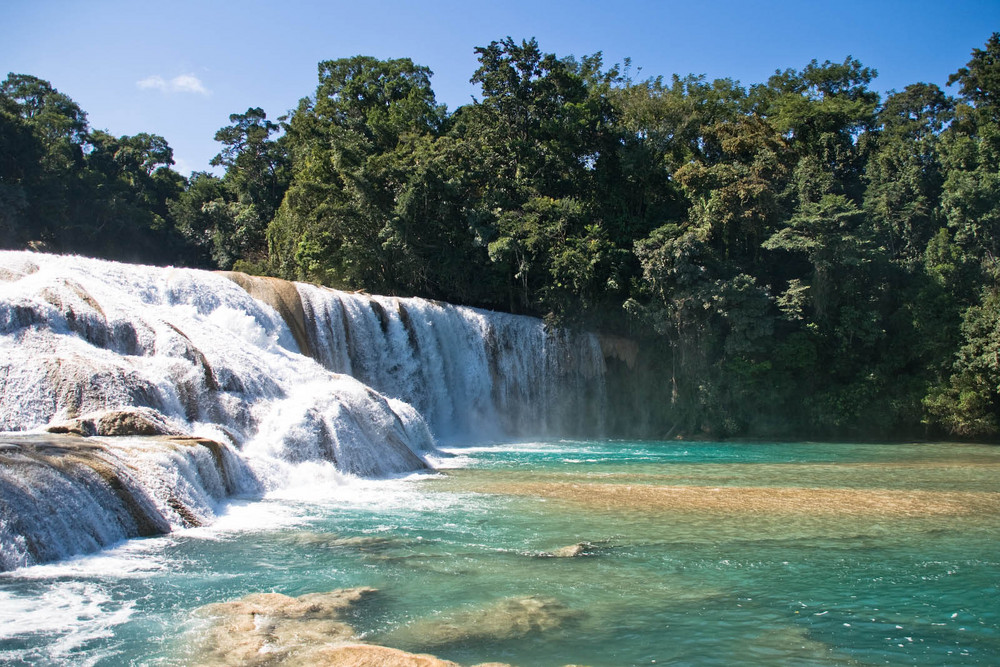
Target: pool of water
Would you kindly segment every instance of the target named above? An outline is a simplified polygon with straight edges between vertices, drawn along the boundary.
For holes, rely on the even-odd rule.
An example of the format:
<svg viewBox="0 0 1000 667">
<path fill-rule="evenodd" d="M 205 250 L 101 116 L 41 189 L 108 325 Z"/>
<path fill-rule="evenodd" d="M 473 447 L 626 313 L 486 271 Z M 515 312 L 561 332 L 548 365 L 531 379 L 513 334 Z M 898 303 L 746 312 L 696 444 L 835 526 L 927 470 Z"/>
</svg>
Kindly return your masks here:
<svg viewBox="0 0 1000 667">
<path fill-rule="evenodd" d="M 377 589 L 343 614 L 361 641 L 439 656 L 466 665 L 493 660 L 517 665 L 784 664 L 999 664 L 1000 651 L 1000 448 L 970 445 L 747 444 L 557 441 L 451 449 L 438 474 L 380 481 L 345 480 L 328 486 L 293 489 L 256 501 L 232 502 L 216 525 L 137 541 L 92 556 L 0 575 L 0 663 L 14 665 L 178 665 L 204 662 L 197 639 L 207 623 L 199 608 L 254 593 L 308 594 L 361 586 Z"/>
</svg>

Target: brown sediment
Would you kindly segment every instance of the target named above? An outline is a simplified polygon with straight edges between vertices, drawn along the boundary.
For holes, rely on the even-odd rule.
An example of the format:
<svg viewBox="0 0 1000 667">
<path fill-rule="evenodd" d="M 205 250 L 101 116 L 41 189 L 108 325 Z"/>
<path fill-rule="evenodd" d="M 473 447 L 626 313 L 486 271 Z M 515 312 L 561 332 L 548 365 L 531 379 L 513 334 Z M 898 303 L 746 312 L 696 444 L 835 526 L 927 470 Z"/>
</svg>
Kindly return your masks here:
<svg viewBox="0 0 1000 667">
<path fill-rule="evenodd" d="M 477 486 L 479 492 L 555 499 L 597 510 L 611 510 L 743 513 L 778 513 L 841 516 L 924 516 L 963 515 L 981 513 L 1000 513 L 1000 492 L 907 491 L 876 489 L 720 486 L 674 486 L 578 483 L 563 482 L 487 483 Z"/>
<path fill-rule="evenodd" d="M 837 490 L 847 493 L 864 493 L 868 491 L 893 491 L 901 493 L 1000 492 L 1000 456 L 971 456 L 899 462 L 792 463 L 717 464 L 702 463 L 662 466 L 626 466 L 620 469 L 597 471 L 584 466 L 567 466 L 567 470 L 526 472 L 518 471 L 447 470 L 445 477 L 428 483 L 445 489 L 476 492 L 488 488 L 501 494 L 509 484 L 521 489 L 527 484 L 573 483 L 583 487 L 601 483 L 610 486 L 695 487 L 740 489 L 749 486 L 762 489 L 794 487 L 800 489 Z M 516 495 L 532 495 L 527 490 Z"/>
<path fill-rule="evenodd" d="M 239 285 L 253 297 L 269 305 L 277 311 L 285 321 L 302 353 L 308 356 L 313 356 L 307 332 L 304 309 L 300 295 L 294 283 L 277 278 L 261 276 L 253 276 L 240 272 L 226 271 L 218 273 Z"/>
</svg>

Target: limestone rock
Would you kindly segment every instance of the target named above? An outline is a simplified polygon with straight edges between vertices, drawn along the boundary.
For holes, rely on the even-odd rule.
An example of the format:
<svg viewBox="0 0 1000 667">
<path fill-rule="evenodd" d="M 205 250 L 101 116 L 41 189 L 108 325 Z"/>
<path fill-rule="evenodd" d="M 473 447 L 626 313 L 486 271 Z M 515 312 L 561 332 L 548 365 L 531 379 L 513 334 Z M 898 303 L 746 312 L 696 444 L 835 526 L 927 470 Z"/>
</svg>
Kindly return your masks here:
<svg viewBox="0 0 1000 667">
<path fill-rule="evenodd" d="M 615 359 L 624 363 L 629 370 L 634 370 L 636 366 L 638 355 L 638 345 L 636 341 L 621 337 L 604 334 L 600 334 L 598 339 L 603 356 L 607 359 Z"/>
<path fill-rule="evenodd" d="M 264 593 L 252 594 L 233 601 L 207 605 L 198 611 L 198 616 L 207 617 L 211 621 L 197 649 L 197 663 L 203 665 L 252 665 L 279 664 L 287 660 L 289 664 L 306 664 L 304 651 L 311 652 L 327 644 L 349 642 L 355 639 L 354 629 L 342 620 L 343 613 L 363 598 L 375 592 L 373 588 L 359 587 L 293 597 L 277 593 Z"/>
<path fill-rule="evenodd" d="M 312 351 L 305 323 L 305 316 L 301 298 L 297 290 L 295 283 L 272 277 L 249 275 L 245 273 L 233 271 L 221 271 L 220 274 L 237 284 L 253 297 L 268 304 L 278 312 L 285 321 L 302 353 L 312 357 Z"/>
<path fill-rule="evenodd" d="M 543 554 L 544 556 L 560 558 L 571 558 L 584 555 L 594 546 L 587 542 L 581 542 L 575 544 L 559 548 Z"/>
<path fill-rule="evenodd" d="M 298 657 L 297 664 L 327 667 L 461 667 L 456 663 L 425 654 L 414 654 L 383 646 L 363 644 L 348 644 L 337 646 L 327 646 Z"/>
<path fill-rule="evenodd" d="M 537 633 L 543 633 L 558 629 L 567 622 L 576 618 L 577 614 L 556 599 L 536 596 L 506 598 L 481 607 L 462 608 L 443 613 L 434 617 L 417 620 L 393 633 L 393 637 L 399 637 L 408 645 L 437 646 L 465 642 L 500 641 L 518 639 Z"/>
<path fill-rule="evenodd" d="M 137 479 L 135 470 L 124 464 L 101 443 L 73 435 L 39 434 L 4 434 L 0 446 L 0 545 L 0 572 L 94 551 L 131 537 L 160 535 L 171 531 L 170 523 L 160 512 L 154 498 Z"/>
<path fill-rule="evenodd" d="M 93 412 L 62 423 L 49 425 L 45 430 L 50 433 L 66 433 L 87 436 L 130 436 L 183 435 L 182 431 L 170 424 L 164 416 L 154 409 L 138 407 L 124 409 Z"/>
</svg>

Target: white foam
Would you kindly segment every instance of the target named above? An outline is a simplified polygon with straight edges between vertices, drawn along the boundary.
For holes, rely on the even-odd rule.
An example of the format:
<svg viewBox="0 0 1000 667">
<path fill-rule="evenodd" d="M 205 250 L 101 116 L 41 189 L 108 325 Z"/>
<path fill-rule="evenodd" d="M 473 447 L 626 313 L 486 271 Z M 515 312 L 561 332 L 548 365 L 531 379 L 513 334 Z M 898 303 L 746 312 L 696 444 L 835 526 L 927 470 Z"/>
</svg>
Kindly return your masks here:
<svg viewBox="0 0 1000 667">
<path fill-rule="evenodd" d="M 215 540 L 228 539 L 237 534 L 280 530 L 308 524 L 311 520 L 309 513 L 294 505 L 271 500 L 249 501 L 237 501 L 229 502 L 211 525 L 184 530 L 175 534 L 177 538 Z"/>
<path fill-rule="evenodd" d="M 113 636 L 115 627 L 127 622 L 132 617 L 135 601 L 117 601 L 97 582 L 57 582 L 41 594 L 26 596 L 0 591 L 0 640 L 42 635 L 52 637 L 42 650 L 47 662 L 57 662 L 76 665 L 97 663 L 104 655 L 80 655 L 77 650 L 96 639 L 105 639 Z M 37 648 L 24 651 L 36 657 Z M 12 657 L 18 657 L 16 651 Z"/>
<path fill-rule="evenodd" d="M 20 568 L 12 572 L 0 573 L 0 579 L 38 580 L 79 579 L 108 580 L 128 578 L 143 578 L 170 570 L 170 564 L 161 554 L 165 546 L 170 543 L 171 537 L 163 537 L 124 541 L 117 545 L 93 554 L 77 556 L 56 562 Z"/>
</svg>

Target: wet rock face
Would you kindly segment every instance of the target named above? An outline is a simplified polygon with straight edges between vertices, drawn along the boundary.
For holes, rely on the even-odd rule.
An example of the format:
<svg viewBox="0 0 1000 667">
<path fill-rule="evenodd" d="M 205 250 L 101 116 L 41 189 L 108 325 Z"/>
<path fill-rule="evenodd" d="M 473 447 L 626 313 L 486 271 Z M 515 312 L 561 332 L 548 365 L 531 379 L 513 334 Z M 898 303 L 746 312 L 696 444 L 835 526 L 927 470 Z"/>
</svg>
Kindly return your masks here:
<svg viewBox="0 0 1000 667">
<path fill-rule="evenodd" d="M 146 493 L 132 472 L 123 466 L 100 445 L 79 437 L 66 435 L 4 437 L 0 449 L 0 571 L 53 560 L 97 550 L 129 537 L 151 536 L 170 532 L 170 524 L 157 509 L 155 500 Z"/>
<path fill-rule="evenodd" d="M 203 525 L 212 522 L 215 502 L 239 489 L 241 472 L 226 445 L 206 439 L 177 436 L 97 440 L 71 433 L 27 434 L 0 434 L 0 572 L 95 551 L 129 538 L 160 535 L 177 528 Z M 102 420 L 95 417 L 86 428 L 97 429 Z"/>
<path fill-rule="evenodd" d="M 228 280 L 207 272 L 117 264 L 81 258 L 38 256 L 2 251 L 0 261 L 0 431 L 33 431 L 45 427 L 49 432 L 90 436 L 155 436 L 189 434 L 206 426 L 210 433 L 220 432 L 251 459 L 278 459 L 285 462 L 326 461 L 351 474 L 376 477 L 428 468 L 422 454 L 433 451 L 434 441 L 421 415 L 409 406 L 376 393 L 357 380 L 334 373 L 296 351 L 309 352 L 304 311 L 297 283 L 230 273 Z M 266 464 L 269 484 L 285 484 L 287 468 Z"/>
<path fill-rule="evenodd" d="M 314 356 L 309 340 L 302 301 L 294 283 L 277 278 L 261 276 L 254 276 L 239 272 L 227 271 L 219 273 L 244 289 L 253 297 L 268 304 L 278 312 L 289 328 L 302 353 L 308 356 Z"/>
</svg>

